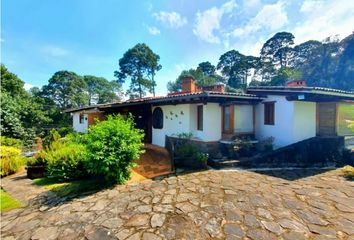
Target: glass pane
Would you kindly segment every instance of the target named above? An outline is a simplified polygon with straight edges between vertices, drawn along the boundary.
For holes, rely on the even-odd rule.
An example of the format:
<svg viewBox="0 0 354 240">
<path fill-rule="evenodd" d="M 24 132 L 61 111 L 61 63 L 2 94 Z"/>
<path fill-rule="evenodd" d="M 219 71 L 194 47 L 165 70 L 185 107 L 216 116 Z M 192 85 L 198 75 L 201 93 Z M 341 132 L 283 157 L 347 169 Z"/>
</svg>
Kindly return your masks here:
<svg viewBox="0 0 354 240">
<path fill-rule="evenodd" d="M 224 131 L 230 131 L 230 106 L 225 106 L 224 109 L 224 115 L 223 117 L 224 121 L 223 125 L 224 125 L 223 127 Z"/>
</svg>

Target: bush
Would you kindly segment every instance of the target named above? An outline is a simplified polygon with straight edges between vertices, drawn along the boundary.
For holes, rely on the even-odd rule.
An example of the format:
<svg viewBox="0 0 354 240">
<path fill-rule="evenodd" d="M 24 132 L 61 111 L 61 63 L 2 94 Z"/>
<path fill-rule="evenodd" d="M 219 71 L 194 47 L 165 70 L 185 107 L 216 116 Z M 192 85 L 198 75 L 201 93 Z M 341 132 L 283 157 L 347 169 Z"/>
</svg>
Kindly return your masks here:
<svg viewBox="0 0 354 240">
<path fill-rule="evenodd" d="M 86 139 L 87 157 L 85 165 L 90 174 L 104 176 L 107 181 L 118 182 L 120 185 L 130 178 L 131 169 L 134 167 L 134 160 L 138 159 L 142 151 L 143 144 L 142 142 L 144 135 L 142 130 L 136 129 L 132 117 L 125 118 L 120 115 L 115 116 L 109 116 L 106 121 L 102 121 L 91 127 L 86 135 Z"/>
<path fill-rule="evenodd" d="M 23 144 L 21 140 L 19 139 L 10 138 L 10 137 L 1 136 L 0 139 L 0 145 L 3 146 L 9 146 L 19 148 L 21 149 L 23 146 Z"/>
<path fill-rule="evenodd" d="M 41 153 L 40 159 L 44 159 L 47 166 L 47 177 L 52 179 L 56 179 L 61 181 L 66 180 L 70 180 L 77 179 L 81 178 L 87 174 L 84 168 L 84 159 L 86 154 L 85 150 L 85 146 L 73 143 L 63 143 L 57 143 L 55 148 L 48 149 Z"/>
<path fill-rule="evenodd" d="M 0 173 L 1 177 L 6 176 L 10 174 L 16 173 L 25 163 L 25 159 L 21 154 L 21 150 L 17 148 L 13 147 L 5 146 L 0 146 L 1 155 Z"/>
</svg>

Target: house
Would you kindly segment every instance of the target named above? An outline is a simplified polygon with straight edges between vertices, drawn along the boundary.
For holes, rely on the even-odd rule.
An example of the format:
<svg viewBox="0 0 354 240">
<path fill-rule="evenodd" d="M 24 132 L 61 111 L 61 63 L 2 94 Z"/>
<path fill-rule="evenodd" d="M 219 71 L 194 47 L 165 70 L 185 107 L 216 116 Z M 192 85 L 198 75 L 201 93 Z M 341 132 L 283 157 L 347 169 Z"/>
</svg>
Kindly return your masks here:
<svg viewBox="0 0 354 240">
<path fill-rule="evenodd" d="M 286 86 L 282 87 L 275 86 L 249 87 L 245 93 L 235 93 L 225 92 L 223 85 L 204 87 L 196 86 L 194 79 L 186 76 L 183 80 L 181 92 L 170 93 L 166 96 L 135 99 L 122 102 L 103 104 L 66 110 L 73 116 L 73 127 L 76 131 L 83 132 L 94 123 L 94 119 L 103 119 L 106 114 L 125 114 L 132 113 L 137 127 L 145 131 L 145 143 L 150 143 L 164 147 L 166 136 L 176 136 L 182 133 L 192 133 L 194 140 L 209 143 L 217 142 L 221 140 L 230 139 L 235 136 L 254 135 L 258 140 L 274 137 L 274 147 L 279 148 L 315 136 L 338 136 L 354 135 L 348 127 L 347 121 L 354 120 L 354 93 L 340 90 L 315 87 L 307 87 L 305 81 L 289 81 Z"/>
</svg>

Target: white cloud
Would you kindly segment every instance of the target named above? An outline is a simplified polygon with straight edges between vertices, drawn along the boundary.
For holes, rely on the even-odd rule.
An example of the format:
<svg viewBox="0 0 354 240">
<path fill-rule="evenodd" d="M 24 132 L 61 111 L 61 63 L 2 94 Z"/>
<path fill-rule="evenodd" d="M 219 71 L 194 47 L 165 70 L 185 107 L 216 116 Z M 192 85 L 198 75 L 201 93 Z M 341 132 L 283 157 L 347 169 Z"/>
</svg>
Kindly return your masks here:
<svg viewBox="0 0 354 240">
<path fill-rule="evenodd" d="M 63 48 L 56 46 L 51 45 L 47 45 L 42 48 L 42 52 L 47 55 L 51 57 L 61 57 L 65 56 L 69 54 L 69 51 Z"/>
<path fill-rule="evenodd" d="M 169 12 L 161 11 L 158 13 L 154 13 L 153 16 L 154 18 L 166 26 L 170 28 L 174 28 L 176 29 L 181 27 L 187 24 L 187 18 L 180 15 L 179 13 L 175 12 Z"/>
<path fill-rule="evenodd" d="M 176 71 L 178 74 L 184 70 L 186 70 L 186 65 L 183 63 L 179 63 L 181 64 L 176 64 L 175 67 Z"/>
<path fill-rule="evenodd" d="M 284 8 L 284 4 L 280 1 L 276 2 L 278 3 L 272 4 L 264 5 L 254 18 L 250 19 L 246 25 L 242 27 L 236 28 L 233 32 L 234 37 L 244 37 L 256 32 L 262 29 L 268 29 L 272 31 L 278 30 L 284 26 L 288 23 L 288 19 L 287 14 Z"/>
<path fill-rule="evenodd" d="M 203 12 L 198 12 L 196 15 L 196 20 L 193 32 L 200 39 L 210 43 L 220 43 L 220 41 L 219 37 L 214 34 L 214 31 L 219 29 L 221 20 L 224 14 L 232 12 L 236 7 L 237 6 L 236 1 L 232 0 L 228 2 L 227 2 L 220 7 L 221 8 L 215 7 L 213 7 Z"/>
<path fill-rule="evenodd" d="M 150 34 L 153 35 L 159 35 L 160 34 L 160 30 L 157 28 L 153 26 L 151 27 L 147 26 L 149 27 L 147 27 Z"/>
<path fill-rule="evenodd" d="M 24 84 L 24 89 L 27 91 L 34 87 L 34 85 L 27 83 Z"/>
<path fill-rule="evenodd" d="M 322 5 L 322 2 L 317 0 L 304 0 L 301 6 L 300 10 L 301 11 L 299 12 L 310 13 L 314 10 Z"/>
<path fill-rule="evenodd" d="M 348 0 L 340 0 L 332 1 L 330 0 L 312 3 L 312 1 L 305 0 L 302 5 L 301 10 L 304 14 L 303 21 L 300 22 L 290 31 L 294 34 L 296 43 L 300 43 L 311 39 L 318 40 L 322 40 L 329 36 L 337 35 L 338 33 L 340 39 L 352 33 L 354 29 L 353 22 L 354 24 L 354 4 L 348 4 Z"/>
</svg>

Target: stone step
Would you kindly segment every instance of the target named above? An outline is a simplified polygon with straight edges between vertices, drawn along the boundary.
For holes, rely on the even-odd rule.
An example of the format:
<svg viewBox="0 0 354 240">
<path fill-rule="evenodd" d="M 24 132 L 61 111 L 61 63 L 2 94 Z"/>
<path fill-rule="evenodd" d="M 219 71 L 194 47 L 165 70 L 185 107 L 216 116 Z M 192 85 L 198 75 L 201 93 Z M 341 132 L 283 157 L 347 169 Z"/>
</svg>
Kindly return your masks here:
<svg viewBox="0 0 354 240">
<path fill-rule="evenodd" d="M 227 168 L 236 167 L 240 167 L 247 166 L 247 164 L 249 161 L 249 159 L 247 158 L 242 158 L 240 159 L 212 159 L 208 161 L 208 165 L 217 169 Z"/>
</svg>

